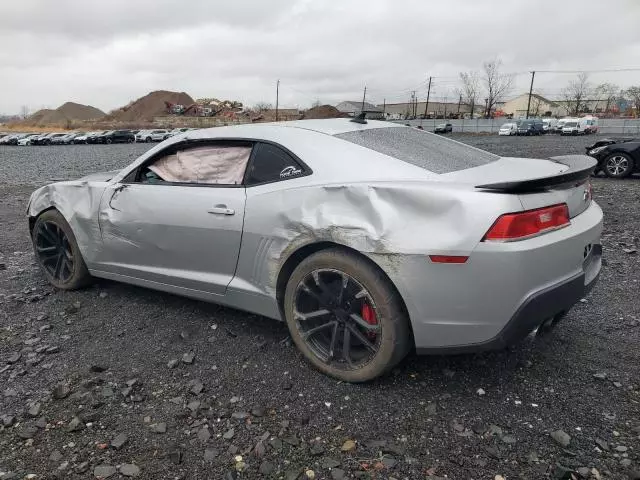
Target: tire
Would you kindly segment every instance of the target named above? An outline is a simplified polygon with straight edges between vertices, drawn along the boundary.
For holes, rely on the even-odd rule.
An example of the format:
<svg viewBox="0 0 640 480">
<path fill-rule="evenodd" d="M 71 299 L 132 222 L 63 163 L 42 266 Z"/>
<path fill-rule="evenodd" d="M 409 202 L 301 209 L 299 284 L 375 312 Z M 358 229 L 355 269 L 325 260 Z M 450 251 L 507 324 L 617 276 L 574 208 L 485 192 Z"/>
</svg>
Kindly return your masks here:
<svg viewBox="0 0 640 480">
<path fill-rule="evenodd" d="M 634 171 L 634 161 L 632 157 L 625 153 L 619 152 L 614 152 L 605 158 L 602 164 L 602 169 L 607 177 L 614 178 L 624 178 L 629 176 Z"/>
<path fill-rule="evenodd" d="M 134 141 L 135 140 L 131 138 L 127 138 L 127 143 L 133 143 Z"/>
<path fill-rule="evenodd" d="M 86 286 L 92 282 L 92 278 L 89 273 L 78 246 L 72 230 L 62 215 L 56 210 L 48 210 L 41 214 L 35 222 L 32 233 L 32 241 L 36 260 L 46 278 L 54 287 L 65 290 L 73 290 Z M 55 249 L 55 255 L 46 249 Z"/>
<path fill-rule="evenodd" d="M 151 137 L 146 137 L 145 142 L 148 143 L 152 142 L 152 141 Z"/>
<path fill-rule="evenodd" d="M 412 345 L 409 322 L 398 294 L 385 276 L 365 258 L 344 250 L 336 248 L 324 250 L 311 255 L 302 261 L 293 272 L 287 283 L 284 301 L 285 318 L 294 343 L 310 363 L 322 373 L 343 381 L 357 383 L 369 381 L 387 372 L 405 357 Z M 304 336 L 305 331 L 312 330 L 317 322 L 324 325 L 322 335 L 316 334 Z M 332 313 L 324 309 L 319 298 L 330 299 Z M 327 313 L 301 319 L 308 307 L 312 311 L 307 313 L 326 311 Z M 323 283 L 322 295 L 311 293 L 312 289 L 318 288 Z M 349 343 L 348 354 L 344 354 L 346 340 L 354 337 L 354 341 Z M 361 338 L 367 341 L 372 350 L 366 347 Z M 358 318 L 358 322 L 352 320 L 353 314 Z M 334 356 L 339 346 L 340 354 Z M 365 308 L 369 311 L 369 316 L 365 315 Z M 354 291 L 361 292 L 353 296 Z"/>
<path fill-rule="evenodd" d="M 110 144 L 114 141 L 110 138 L 107 138 L 105 141 L 106 144 Z"/>
</svg>

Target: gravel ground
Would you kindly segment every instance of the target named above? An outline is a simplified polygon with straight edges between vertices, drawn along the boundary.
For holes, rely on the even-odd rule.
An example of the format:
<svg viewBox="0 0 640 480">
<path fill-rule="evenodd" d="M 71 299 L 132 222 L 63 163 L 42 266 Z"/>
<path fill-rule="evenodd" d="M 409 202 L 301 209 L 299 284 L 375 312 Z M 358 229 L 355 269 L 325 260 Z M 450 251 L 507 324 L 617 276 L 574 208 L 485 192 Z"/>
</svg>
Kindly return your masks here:
<svg viewBox="0 0 640 480">
<path fill-rule="evenodd" d="M 127 285 L 100 281 L 92 288 L 74 292 L 58 292 L 46 284 L 33 261 L 24 213 L 32 187 L 57 178 L 70 178 L 123 166 L 149 147 L 145 145 L 0 148 L 0 452 L 0 478 L 126 478 L 162 479 L 303 478 L 448 479 L 640 478 L 640 306 L 638 302 L 640 198 L 638 178 L 622 181 L 594 178 L 595 197 L 605 211 L 605 262 L 598 287 L 549 334 L 504 352 L 450 357 L 410 357 L 389 375 L 365 386 L 339 383 L 311 370 L 290 343 L 285 325 L 258 316 Z M 506 138 L 457 135 L 453 138 L 505 155 L 547 157 L 555 154 L 582 153 L 592 138 Z"/>
</svg>

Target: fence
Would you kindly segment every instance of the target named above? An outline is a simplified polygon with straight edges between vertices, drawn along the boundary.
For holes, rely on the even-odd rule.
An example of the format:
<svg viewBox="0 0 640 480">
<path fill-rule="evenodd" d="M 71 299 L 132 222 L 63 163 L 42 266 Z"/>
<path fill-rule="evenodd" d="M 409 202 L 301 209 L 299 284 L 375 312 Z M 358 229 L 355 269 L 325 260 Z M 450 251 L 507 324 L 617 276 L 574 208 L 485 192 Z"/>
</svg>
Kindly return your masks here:
<svg viewBox="0 0 640 480">
<path fill-rule="evenodd" d="M 497 133 L 501 125 L 511 121 L 507 119 L 456 119 L 446 121 L 452 124 L 454 133 Z M 610 135 L 640 135 L 640 119 L 599 119 L 598 126 L 599 134 Z M 432 131 L 436 125 L 446 122 L 441 119 L 417 119 L 415 120 L 403 120 L 393 121 L 396 123 L 408 124 L 412 126 L 421 126 L 426 130 Z"/>
</svg>

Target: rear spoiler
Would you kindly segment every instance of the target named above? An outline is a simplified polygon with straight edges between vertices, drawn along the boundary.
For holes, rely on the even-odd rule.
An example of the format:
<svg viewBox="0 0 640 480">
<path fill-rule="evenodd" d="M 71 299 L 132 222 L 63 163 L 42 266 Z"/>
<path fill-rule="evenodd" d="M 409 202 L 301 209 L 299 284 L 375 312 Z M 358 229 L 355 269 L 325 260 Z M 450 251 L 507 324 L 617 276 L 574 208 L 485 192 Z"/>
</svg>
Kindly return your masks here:
<svg viewBox="0 0 640 480">
<path fill-rule="evenodd" d="M 508 193 L 524 193 L 544 190 L 550 187 L 572 182 L 579 183 L 586 179 L 590 176 L 597 164 L 597 161 L 591 157 L 584 155 L 568 155 L 552 157 L 549 160 L 568 166 L 569 169 L 559 174 L 551 176 L 522 180 L 518 180 L 478 185 L 475 188 L 497 191 Z"/>
</svg>

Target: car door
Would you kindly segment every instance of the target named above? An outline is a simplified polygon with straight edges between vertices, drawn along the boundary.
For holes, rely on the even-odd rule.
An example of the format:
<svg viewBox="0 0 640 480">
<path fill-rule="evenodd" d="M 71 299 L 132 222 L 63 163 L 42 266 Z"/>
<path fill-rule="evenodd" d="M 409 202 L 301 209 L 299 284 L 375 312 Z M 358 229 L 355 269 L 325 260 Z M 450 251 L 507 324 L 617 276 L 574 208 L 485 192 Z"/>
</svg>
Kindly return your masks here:
<svg viewBox="0 0 640 480">
<path fill-rule="evenodd" d="M 235 274 L 242 235 L 246 194 L 242 181 L 253 145 L 246 142 L 191 142 L 187 141 L 164 149 L 132 172 L 121 182 L 110 185 L 101 199 L 99 218 L 103 247 L 96 268 L 108 273 L 161 284 L 222 295 Z"/>
</svg>

